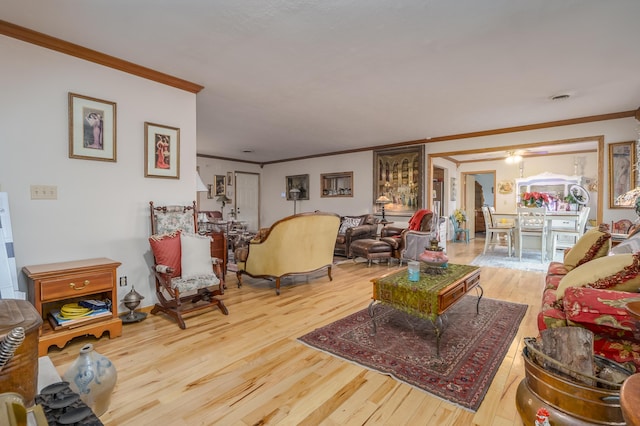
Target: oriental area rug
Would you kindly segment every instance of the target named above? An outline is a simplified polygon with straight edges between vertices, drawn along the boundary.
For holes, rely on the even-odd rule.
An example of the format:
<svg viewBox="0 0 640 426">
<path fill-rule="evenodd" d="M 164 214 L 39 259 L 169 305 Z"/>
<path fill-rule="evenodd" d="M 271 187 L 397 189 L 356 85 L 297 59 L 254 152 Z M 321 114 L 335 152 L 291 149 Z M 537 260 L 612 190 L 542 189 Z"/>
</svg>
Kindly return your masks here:
<svg viewBox="0 0 640 426">
<path fill-rule="evenodd" d="M 372 323 L 367 308 L 302 336 L 298 340 L 312 347 L 378 372 L 389 375 L 400 381 L 421 389 L 431 394 L 472 411 L 477 411 L 499 367 L 517 332 L 520 323 L 527 309 L 525 305 L 485 298 L 480 300 L 480 313 L 476 315 L 476 296 L 466 295 L 443 316 L 445 326 L 440 343 L 440 356 L 437 356 L 436 338 L 431 321 L 414 317 L 383 304 L 375 305 L 377 333 L 371 337 Z"/>
</svg>

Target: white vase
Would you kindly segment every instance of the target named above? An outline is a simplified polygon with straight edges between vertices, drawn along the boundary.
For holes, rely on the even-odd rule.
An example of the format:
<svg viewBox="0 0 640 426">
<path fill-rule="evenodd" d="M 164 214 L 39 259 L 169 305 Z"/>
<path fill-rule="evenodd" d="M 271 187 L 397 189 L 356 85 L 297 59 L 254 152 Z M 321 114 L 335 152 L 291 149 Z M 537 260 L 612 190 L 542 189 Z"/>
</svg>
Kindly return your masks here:
<svg viewBox="0 0 640 426">
<path fill-rule="evenodd" d="M 63 380 L 69 382 L 70 389 L 79 394 L 81 399 L 87 406 L 91 408 L 96 416 L 100 416 L 106 412 L 109 406 L 111 395 L 114 389 L 117 379 L 117 372 L 115 366 L 109 359 L 93 350 L 93 344 L 87 344 L 81 348 L 79 356 L 70 366 L 63 376 Z"/>
</svg>

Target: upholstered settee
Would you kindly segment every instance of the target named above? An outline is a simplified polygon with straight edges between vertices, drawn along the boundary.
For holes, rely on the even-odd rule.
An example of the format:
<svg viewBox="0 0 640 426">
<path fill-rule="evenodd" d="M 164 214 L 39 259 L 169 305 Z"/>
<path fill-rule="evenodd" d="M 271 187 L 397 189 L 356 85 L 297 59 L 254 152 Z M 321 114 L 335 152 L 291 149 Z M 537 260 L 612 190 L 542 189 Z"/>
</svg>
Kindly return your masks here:
<svg viewBox="0 0 640 426">
<path fill-rule="evenodd" d="M 351 257 L 350 246 L 353 241 L 361 239 L 375 239 L 377 235 L 377 223 L 373 214 L 366 214 L 358 216 L 342 216 L 340 219 L 340 224 L 337 235 L 335 239 L 334 255 L 341 256 Z"/>
<path fill-rule="evenodd" d="M 595 229 L 584 234 L 572 248 L 566 251 L 563 262 L 551 262 L 546 276 L 541 309 L 538 315 L 538 327 L 540 331 L 550 328 L 569 326 L 578 326 L 594 332 L 594 352 L 611 360 L 633 367 L 640 371 L 640 325 L 625 309 L 626 304 L 640 299 L 640 253 L 609 254 L 611 234 Z"/>
<path fill-rule="evenodd" d="M 255 277 L 275 279 L 276 294 L 280 294 L 281 277 L 293 275 L 304 275 L 327 267 L 328 278 L 332 280 L 331 273 L 334 245 L 340 221 L 338 214 L 320 212 L 302 213 L 284 218 L 276 222 L 269 229 L 263 229 L 245 246 L 235 251 L 237 267 L 238 286 L 242 286 L 242 275 L 246 274 Z"/>
</svg>

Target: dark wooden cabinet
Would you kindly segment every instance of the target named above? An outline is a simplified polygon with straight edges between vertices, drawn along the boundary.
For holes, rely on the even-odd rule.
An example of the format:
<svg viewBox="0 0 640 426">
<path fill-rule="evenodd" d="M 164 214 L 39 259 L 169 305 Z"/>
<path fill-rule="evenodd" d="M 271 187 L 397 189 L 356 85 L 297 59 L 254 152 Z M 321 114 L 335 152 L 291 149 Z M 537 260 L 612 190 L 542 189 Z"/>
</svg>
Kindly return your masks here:
<svg viewBox="0 0 640 426">
<path fill-rule="evenodd" d="M 211 249 L 211 256 L 222 260 L 222 268 L 223 278 L 225 278 L 227 270 L 228 252 L 227 241 L 224 232 L 216 232 L 210 231 L 205 234 L 212 239 L 210 247 Z"/>
<path fill-rule="evenodd" d="M 481 209 L 477 210 L 475 210 L 475 232 L 485 232 L 486 228 L 483 214 Z"/>
</svg>

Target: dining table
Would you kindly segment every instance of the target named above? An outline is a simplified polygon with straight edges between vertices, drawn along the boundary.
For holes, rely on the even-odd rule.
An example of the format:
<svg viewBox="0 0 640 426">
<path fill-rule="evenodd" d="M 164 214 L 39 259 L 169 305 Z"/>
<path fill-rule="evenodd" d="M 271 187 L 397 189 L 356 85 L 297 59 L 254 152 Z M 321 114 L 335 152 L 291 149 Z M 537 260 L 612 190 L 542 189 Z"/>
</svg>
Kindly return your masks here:
<svg viewBox="0 0 640 426">
<path fill-rule="evenodd" d="M 553 260 L 554 256 L 552 252 L 554 236 L 552 230 L 560 228 L 569 229 L 575 229 L 576 223 L 579 219 L 580 211 L 546 211 L 547 230 L 546 241 L 547 259 Z M 513 223 L 515 227 L 514 242 L 515 249 L 514 253 L 518 253 L 518 216 L 517 212 L 496 212 L 491 214 L 498 224 L 504 224 Z M 528 248 L 525 241 L 523 241 L 523 248 Z"/>
</svg>

